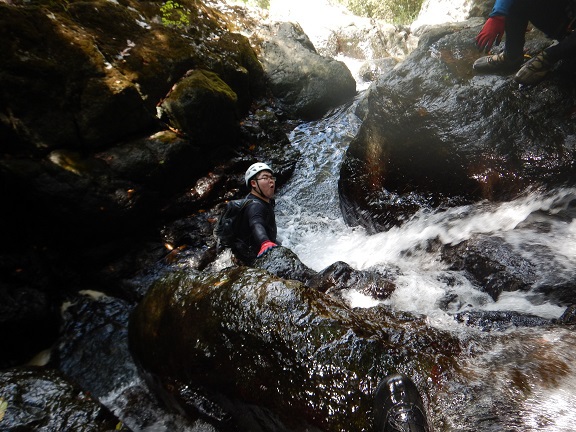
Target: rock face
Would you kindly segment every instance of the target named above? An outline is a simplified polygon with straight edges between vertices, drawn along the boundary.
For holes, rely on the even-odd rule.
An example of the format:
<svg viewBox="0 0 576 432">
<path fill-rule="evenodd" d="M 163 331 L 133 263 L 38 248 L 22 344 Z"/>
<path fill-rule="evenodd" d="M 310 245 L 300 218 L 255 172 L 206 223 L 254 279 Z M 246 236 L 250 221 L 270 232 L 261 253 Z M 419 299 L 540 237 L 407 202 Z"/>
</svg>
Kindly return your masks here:
<svg viewBox="0 0 576 432">
<path fill-rule="evenodd" d="M 78 386 L 67 381 L 65 377 L 56 372 L 39 369 L 13 369 L 0 372 L 0 421 L 2 425 L 2 430 L 10 431 L 23 430 L 66 430 L 82 432 L 99 432 L 115 430 L 122 431 L 130 431 L 127 427 L 95 399 L 81 390 Z"/>
<path fill-rule="evenodd" d="M 168 24 L 161 3 L 74 2 L 64 8 L 57 2 L 44 7 L 0 4 L 1 48 L 6 55 L 0 69 L 0 139 L 3 149 L 0 165 L 0 179 L 7 186 L 6 225 L 27 221 L 32 228 L 49 226 L 62 239 L 68 235 L 79 238 L 90 232 L 99 236 L 115 226 L 125 231 L 135 220 L 143 221 L 163 204 L 160 196 L 173 194 L 208 172 L 218 159 L 243 145 L 239 124 L 254 100 L 264 94 L 262 68 L 246 38 L 229 31 L 223 18 L 199 2 L 181 2 L 189 23 Z M 164 124 L 156 116 L 156 109 L 176 83 L 186 90 L 179 99 L 177 90 L 164 102 L 172 107 L 170 118 Z M 185 132 L 187 137 L 170 132 L 169 127 Z"/>
<path fill-rule="evenodd" d="M 379 380 L 393 370 L 405 371 L 423 388 L 430 384 L 421 378 L 451 372 L 453 355 L 459 351 L 459 344 L 449 336 L 427 327 L 421 319 L 392 313 L 384 308 L 350 310 L 344 303 L 295 281 L 283 280 L 261 270 L 244 268 L 232 268 L 213 274 L 174 273 L 152 287 L 131 316 L 129 331 L 130 349 L 135 359 L 147 374 L 150 382 L 169 403 L 185 410 L 192 419 L 201 415 L 225 430 L 270 431 L 308 430 L 315 431 L 371 431 L 372 394 Z M 428 396 L 433 397 L 433 385 Z"/>
<path fill-rule="evenodd" d="M 195 142 L 205 148 L 218 149 L 222 144 L 239 141 L 239 122 L 241 118 L 237 94 L 215 73 L 203 70 L 195 70 L 190 72 L 175 85 L 170 93 L 159 106 L 165 111 L 170 123 L 179 130 L 183 132 Z"/>
<path fill-rule="evenodd" d="M 0 304 L 7 305 L 0 330 L 10 348 L 0 353 L 0 365 L 11 365 L 26 361 L 32 354 L 50 345 L 59 325 L 58 309 L 67 289 L 77 290 L 72 274 L 86 264 L 108 259 L 110 250 L 126 249 L 132 235 L 139 237 L 162 217 L 180 217 L 215 206 L 222 200 L 241 196 L 242 173 L 255 160 L 265 160 L 276 168 L 280 187 L 290 176 L 300 153 L 290 146 L 262 66 L 248 38 L 233 31 L 232 18 L 196 0 L 180 0 L 176 11 L 165 9 L 165 2 L 110 1 L 69 2 L 0 2 L 0 112 L 0 182 L 3 191 L 0 218 L 0 266 L 5 279 L 0 290 Z M 313 78 L 301 70 L 299 76 L 313 84 L 294 91 L 305 102 L 301 111 L 320 116 L 354 92 L 343 65 L 310 53 L 306 60 L 320 63 Z M 32 338 L 16 338 L 13 329 L 25 330 L 38 326 L 44 329 Z M 87 245 L 99 250 L 90 262 L 79 257 L 83 254 L 74 252 Z M 214 252 L 206 245 L 197 260 L 203 265 Z M 36 302 L 25 302 L 29 292 L 35 293 Z M 211 225 L 205 214 L 202 226 Z M 33 325 L 21 324 L 33 317 Z"/>
<path fill-rule="evenodd" d="M 291 23 L 273 23 L 269 31 L 273 36 L 263 42 L 261 46 L 262 50 L 261 59 L 273 93 L 277 97 L 288 114 L 296 118 L 311 119 L 318 119 L 330 109 L 344 103 L 352 98 L 356 92 L 356 82 L 345 64 L 330 58 L 319 56 L 313 45 L 299 26 Z"/>
<path fill-rule="evenodd" d="M 574 63 L 559 64 L 544 82 L 531 88 L 521 88 L 508 76 L 482 76 L 474 74 L 471 65 L 479 55 L 472 42 L 480 27 L 469 28 L 453 25 L 429 31 L 421 38 L 419 48 L 394 70 L 378 79 L 368 91 L 359 113 L 365 119 L 358 134 L 348 149 L 341 169 L 339 185 L 342 212 L 349 225 L 362 225 L 374 233 L 402 223 L 420 210 L 446 207 L 483 199 L 498 200 L 519 196 L 530 187 L 551 187 L 575 181 L 574 148 L 576 133 L 573 108 L 576 104 Z M 536 32 L 531 32 L 525 47 L 532 54 L 551 43 Z"/>
</svg>

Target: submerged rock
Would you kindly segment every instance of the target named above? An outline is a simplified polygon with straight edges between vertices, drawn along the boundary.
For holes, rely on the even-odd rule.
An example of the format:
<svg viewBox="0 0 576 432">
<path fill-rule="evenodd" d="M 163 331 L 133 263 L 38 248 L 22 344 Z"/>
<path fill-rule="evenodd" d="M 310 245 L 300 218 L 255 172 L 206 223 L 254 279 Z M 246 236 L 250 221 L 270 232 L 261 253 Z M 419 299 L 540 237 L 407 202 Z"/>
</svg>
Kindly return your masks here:
<svg viewBox="0 0 576 432">
<path fill-rule="evenodd" d="M 477 327 L 484 331 L 504 331 L 516 327 L 542 327 L 552 324 L 552 320 L 533 315 L 510 311 L 469 311 L 456 314 L 454 318 L 458 322 L 464 323 L 469 326 Z"/>
<path fill-rule="evenodd" d="M 487 293 L 496 301 L 503 291 L 528 291 L 536 279 L 536 267 L 527 259 L 523 257 L 501 238 L 484 236 L 478 237 L 453 246 L 448 245 L 443 248 L 442 259 L 450 263 L 451 270 L 465 270 L 476 283 L 481 290 Z"/>
<path fill-rule="evenodd" d="M 370 297 L 381 300 L 389 297 L 396 287 L 392 279 L 377 272 L 356 270 L 348 264 L 344 262 L 336 262 L 319 272 L 312 280 L 309 285 L 332 295 L 340 295 L 348 290 L 352 289 Z"/>
</svg>

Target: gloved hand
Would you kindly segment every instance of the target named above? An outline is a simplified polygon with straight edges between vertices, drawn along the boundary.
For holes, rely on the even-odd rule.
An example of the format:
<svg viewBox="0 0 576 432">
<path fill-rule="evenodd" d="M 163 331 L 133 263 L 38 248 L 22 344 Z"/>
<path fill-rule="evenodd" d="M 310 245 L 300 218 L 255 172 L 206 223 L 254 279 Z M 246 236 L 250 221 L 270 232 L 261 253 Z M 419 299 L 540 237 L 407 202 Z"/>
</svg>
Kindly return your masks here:
<svg viewBox="0 0 576 432">
<path fill-rule="evenodd" d="M 498 45 L 500 43 L 505 31 L 505 16 L 501 15 L 496 15 L 488 19 L 479 33 L 476 38 L 476 44 L 479 50 L 488 52 L 494 44 Z"/>
<path fill-rule="evenodd" d="M 257 256 L 258 258 L 260 257 L 266 252 L 271 249 L 278 246 L 274 243 L 268 240 L 265 240 L 261 245 L 260 251 L 259 252 Z"/>
</svg>

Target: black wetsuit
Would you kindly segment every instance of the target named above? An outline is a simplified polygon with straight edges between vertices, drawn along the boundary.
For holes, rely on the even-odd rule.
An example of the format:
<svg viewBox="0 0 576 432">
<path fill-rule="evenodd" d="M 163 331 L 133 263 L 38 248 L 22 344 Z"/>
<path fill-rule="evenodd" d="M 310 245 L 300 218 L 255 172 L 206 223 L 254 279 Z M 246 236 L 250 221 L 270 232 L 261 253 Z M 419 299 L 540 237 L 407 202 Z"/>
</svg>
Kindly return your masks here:
<svg viewBox="0 0 576 432">
<path fill-rule="evenodd" d="M 522 56 L 525 39 L 525 32 L 529 21 L 537 28 L 546 34 L 550 38 L 558 40 L 558 44 L 549 47 L 545 50 L 551 61 L 555 62 L 562 59 L 576 57 L 576 32 L 568 26 L 573 22 L 576 15 L 576 0 L 513 0 L 506 18 L 506 43 L 505 47 L 506 55 L 511 58 L 517 58 Z"/>
<path fill-rule="evenodd" d="M 275 202 L 271 199 L 269 203 L 250 193 L 247 198 L 250 202 L 245 207 L 240 216 L 239 227 L 238 231 L 240 235 L 235 241 L 231 248 L 235 256 L 246 265 L 252 265 L 260 249 L 262 243 L 267 240 L 277 244 L 277 229 L 274 210 Z"/>
</svg>

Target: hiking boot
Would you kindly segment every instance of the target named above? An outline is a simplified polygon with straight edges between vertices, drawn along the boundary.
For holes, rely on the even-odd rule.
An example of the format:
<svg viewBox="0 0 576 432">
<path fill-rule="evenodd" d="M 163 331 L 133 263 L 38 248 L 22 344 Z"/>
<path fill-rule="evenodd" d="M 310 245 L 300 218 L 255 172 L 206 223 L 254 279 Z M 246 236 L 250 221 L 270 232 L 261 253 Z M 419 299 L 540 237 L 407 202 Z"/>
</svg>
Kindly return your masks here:
<svg viewBox="0 0 576 432">
<path fill-rule="evenodd" d="M 406 375 L 394 374 L 386 377 L 379 385 L 375 395 L 374 408 L 374 432 L 429 432 L 429 427 L 421 398 L 415 385 Z"/>
<path fill-rule="evenodd" d="M 532 85 L 541 81 L 551 69 L 553 67 L 554 63 L 550 61 L 546 53 L 544 51 L 527 61 L 517 73 L 514 78 L 519 84 L 528 85 Z"/>
<path fill-rule="evenodd" d="M 507 57 L 504 52 L 498 54 L 482 57 L 476 60 L 473 65 L 473 69 L 479 72 L 484 73 L 512 72 L 516 70 L 520 67 L 522 61 L 522 57 L 512 60 Z"/>
</svg>

